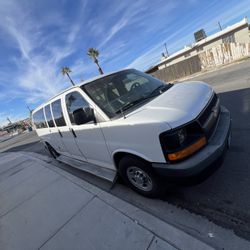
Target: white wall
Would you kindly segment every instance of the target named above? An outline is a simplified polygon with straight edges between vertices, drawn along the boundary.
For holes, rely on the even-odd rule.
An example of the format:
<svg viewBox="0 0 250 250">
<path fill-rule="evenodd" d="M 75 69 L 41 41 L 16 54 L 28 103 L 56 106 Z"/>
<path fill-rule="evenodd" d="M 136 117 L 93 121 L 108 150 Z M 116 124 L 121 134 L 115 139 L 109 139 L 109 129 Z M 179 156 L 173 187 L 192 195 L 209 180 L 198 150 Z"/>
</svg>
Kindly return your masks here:
<svg viewBox="0 0 250 250">
<path fill-rule="evenodd" d="M 221 44 L 210 49 L 200 53 L 199 57 L 201 61 L 201 65 L 202 69 L 210 68 L 213 67 L 232 62 L 232 61 L 240 59 L 244 57 L 250 56 L 250 43 L 232 43 L 228 44 Z"/>
</svg>

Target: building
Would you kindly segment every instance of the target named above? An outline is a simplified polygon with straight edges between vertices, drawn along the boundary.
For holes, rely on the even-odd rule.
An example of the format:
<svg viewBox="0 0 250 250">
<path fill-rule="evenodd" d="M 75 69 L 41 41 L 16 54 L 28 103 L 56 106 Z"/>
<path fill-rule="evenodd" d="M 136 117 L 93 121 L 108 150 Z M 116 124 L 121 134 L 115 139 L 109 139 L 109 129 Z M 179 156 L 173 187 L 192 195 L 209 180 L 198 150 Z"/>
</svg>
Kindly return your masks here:
<svg viewBox="0 0 250 250">
<path fill-rule="evenodd" d="M 13 133 L 18 132 L 18 133 L 28 129 L 31 127 L 31 123 L 30 118 L 26 118 L 26 119 L 21 120 L 11 123 L 11 122 L 7 125 L 2 127 L 1 129 L 0 127 L 1 134 L 0 132 L 0 136 L 3 135 L 7 134 L 5 133 L 11 133 L 9 134 Z"/>
<path fill-rule="evenodd" d="M 222 44 L 250 44 L 250 27 L 247 18 L 245 18 L 239 22 L 220 31 L 212 35 L 206 37 L 203 30 L 201 30 L 204 38 L 188 46 L 186 46 L 182 49 L 173 54 L 168 57 L 162 57 L 160 62 L 152 67 L 145 72 L 148 73 L 152 73 L 165 68 L 171 65 L 176 64 L 187 59 L 198 55 L 205 51 L 207 51 L 218 46 Z"/>
</svg>

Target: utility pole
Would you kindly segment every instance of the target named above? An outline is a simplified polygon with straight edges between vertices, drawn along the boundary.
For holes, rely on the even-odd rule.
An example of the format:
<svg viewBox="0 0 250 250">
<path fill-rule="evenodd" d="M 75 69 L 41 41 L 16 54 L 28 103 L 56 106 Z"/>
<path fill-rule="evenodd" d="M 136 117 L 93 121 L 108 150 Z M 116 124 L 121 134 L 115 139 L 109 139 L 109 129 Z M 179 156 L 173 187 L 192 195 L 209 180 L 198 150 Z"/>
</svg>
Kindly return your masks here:
<svg viewBox="0 0 250 250">
<path fill-rule="evenodd" d="M 218 25 L 221 32 L 222 30 L 222 28 L 220 22 L 218 20 Z"/>
<path fill-rule="evenodd" d="M 29 123 L 30 127 L 32 127 L 32 121 L 31 123 L 32 119 L 32 111 L 28 105 L 27 108 L 29 111 L 29 120 L 30 118 Z"/>
<path fill-rule="evenodd" d="M 12 124 L 11 120 L 7 117 L 8 122 L 11 124 Z"/>
<path fill-rule="evenodd" d="M 27 108 L 31 114 L 32 111 L 28 105 Z"/>
<path fill-rule="evenodd" d="M 169 56 L 166 43 L 164 43 L 166 53 L 166 57 L 168 57 Z"/>
</svg>

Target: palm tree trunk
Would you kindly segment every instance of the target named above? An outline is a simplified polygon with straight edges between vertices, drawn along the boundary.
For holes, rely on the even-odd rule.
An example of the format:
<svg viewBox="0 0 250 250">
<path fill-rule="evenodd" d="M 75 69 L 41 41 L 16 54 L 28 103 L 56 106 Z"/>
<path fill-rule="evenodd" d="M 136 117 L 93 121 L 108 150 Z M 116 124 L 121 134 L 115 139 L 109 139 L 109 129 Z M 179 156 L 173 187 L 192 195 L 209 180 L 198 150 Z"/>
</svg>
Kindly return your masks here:
<svg viewBox="0 0 250 250">
<path fill-rule="evenodd" d="M 102 69 L 99 65 L 98 68 L 99 72 L 101 75 L 104 74 Z"/>
<path fill-rule="evenodd" d="M 75 86 L 75 84 L 71 78 L 68 73 L 66 73 L 72 85 Z"/>
<path fill-rule="evenodd" d="M 98 68 L 98 70 L 101 75 L 104 74 L 102 68 L 101 68 L 97 59 L 95 59 L 95 62 Z"/>
</svg>

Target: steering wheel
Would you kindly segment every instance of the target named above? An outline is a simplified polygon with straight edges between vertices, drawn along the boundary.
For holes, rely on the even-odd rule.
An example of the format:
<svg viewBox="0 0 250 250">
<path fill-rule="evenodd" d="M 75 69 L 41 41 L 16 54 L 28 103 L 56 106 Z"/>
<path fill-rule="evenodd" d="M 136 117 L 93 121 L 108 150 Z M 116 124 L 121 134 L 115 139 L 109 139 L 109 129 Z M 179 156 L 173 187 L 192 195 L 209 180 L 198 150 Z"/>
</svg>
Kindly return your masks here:
<svg viewBox="0 0 250 250">
<path fill-rule="evenodd" d="M 134 82 L 136 83 L 133 83 L 130 89 L 130 91 L 136 90 L 135 89 L 140 87 L 141 86 L 138 82 Z"/>
</svg>

